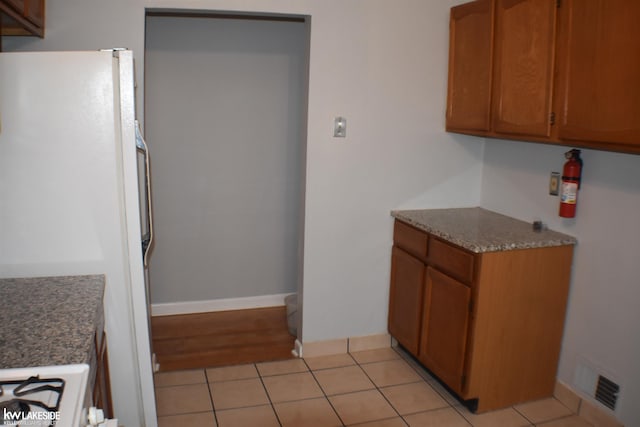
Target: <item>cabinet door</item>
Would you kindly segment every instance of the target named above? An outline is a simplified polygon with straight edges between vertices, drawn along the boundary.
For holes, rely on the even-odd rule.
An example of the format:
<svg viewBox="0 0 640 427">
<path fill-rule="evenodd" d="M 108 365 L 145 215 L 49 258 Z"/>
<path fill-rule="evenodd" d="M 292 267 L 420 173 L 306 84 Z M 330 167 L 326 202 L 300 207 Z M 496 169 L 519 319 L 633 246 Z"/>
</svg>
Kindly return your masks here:
<svg viewBox="0 0 640 427">
<path fill-rule="evenodd" d="M 490 121 L 491 85 L 493 29 L 493 3 L 489 0 L 481 0 L 451 8 L 450 23 L 448 94 L 446 121 L 447 130 L 490 131 Z"/>
<path fill-rule="evenodd" d="M 566 61 L 562 68 L 560 81 L 562 92 L 563 106 L 560 117 L 559 138 L 566 140 L 609 142 L 640 146 L 640 0 L 593 0 L 587 1 L 565 0 L 563 4 L 561 39 Z"/>
<path fill-rule="evenodd" d="M 426 274 L 426 285 L 424 301 L 422 333 L 418 358 L 429 369 L 457 393 L 461 394 L 464 384 L 463 375 L 468 331 L 471 291 L 469 287 L 428 266 Z"/>
<path fill-rule="evenodd" d="M 493 128 L 496 133 L 549 137 L 551 132 L 551 114 L 552 110 L 557 7 L 556 0 L 496 0 L 495 35 L 495 46 L 493 108 Z"/>
<path fill-rule="evenodd" d="M 391 277 L 389 307 L 388 328 L 391 335 L 412 354 L 417 355 L 419 342 L 422 312 L 422 304 L 424 289 L 424 277 L 425 267 L 423 262 L 394 246 L 392 252 Z"/>
</svg>

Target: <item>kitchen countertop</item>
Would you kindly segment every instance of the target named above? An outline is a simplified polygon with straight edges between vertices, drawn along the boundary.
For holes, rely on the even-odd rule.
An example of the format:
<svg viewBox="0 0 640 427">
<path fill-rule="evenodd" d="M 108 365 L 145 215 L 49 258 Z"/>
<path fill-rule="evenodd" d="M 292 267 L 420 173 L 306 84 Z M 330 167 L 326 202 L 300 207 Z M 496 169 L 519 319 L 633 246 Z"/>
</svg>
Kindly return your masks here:
<svg viewBox="0 0 640 427">
<path fill-rule="evenodd" d="M 418 210 L 400 210 L 392 211 L 392 216 L 402 221 L 475 253 L 490 252 L 555 246 L 572 245 L 578 243 L 574 237 L 561 233 L 546 229 L 534 232 L 532 224 L 478 207 L 474 208 L 428 209 Z"/>
<path fill-rule="evenodd" d="M 0 279 L 0 369 L 39 366 L 87 363 L 91 365 L 96 330 L 102 330 L 103 314 L 103 297 L 105 278 L 101 275 L 72 276 Z"/>
</svg>

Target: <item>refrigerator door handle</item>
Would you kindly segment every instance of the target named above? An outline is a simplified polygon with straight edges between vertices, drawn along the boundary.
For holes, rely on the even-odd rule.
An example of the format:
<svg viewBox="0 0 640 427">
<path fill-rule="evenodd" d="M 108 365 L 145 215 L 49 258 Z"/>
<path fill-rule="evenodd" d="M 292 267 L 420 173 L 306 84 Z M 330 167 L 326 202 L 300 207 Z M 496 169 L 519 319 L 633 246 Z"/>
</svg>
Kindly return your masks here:
<svg viewBox="0 0 640 427">
<path fill-rule="evenodd" d="M 136 147 L 144 156 L 144 172 L 145 186 L 146 220 L 148 229 L 142 236 L 142 247 L 144 264 L 145 268 L 148 267 L 148 259 L 150 250 L 153 240 L 153 225 L 152 208 L 150 176 L 150 168 L 149 153 L 147 145 L 142 135 L 138 120 L 135 121 L 136 143 Z"/>
</svg>

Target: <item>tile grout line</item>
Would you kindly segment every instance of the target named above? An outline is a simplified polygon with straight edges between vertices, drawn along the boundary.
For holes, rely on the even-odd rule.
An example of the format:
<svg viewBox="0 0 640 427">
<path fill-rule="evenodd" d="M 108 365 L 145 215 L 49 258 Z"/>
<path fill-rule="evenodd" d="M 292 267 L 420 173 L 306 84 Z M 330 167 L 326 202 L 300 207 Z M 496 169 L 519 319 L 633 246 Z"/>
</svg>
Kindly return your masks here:
<svg viewBox="0 0 640 427">
<path fill-rule="evenodd" d="M 309 366 L 307 362 L 304 358 L 301 358 L 301 359 L 311 374 L 314 380 L 322 392 L 324 398 L 330 406 L 340 422 L 343 427 L 347 425 L 345 423 L 344 420 L 340 416 L 338 412 L 324 390 L 316 377 L 314 372 Z M 348 342 L 347 345 L 348 347 Z"/>
<path fill-rule="evenodd" d="M 523 413 L 520 411 L 514 406 L 510 406 L 515 412 L 521 416 L 528 422 L 529 422 L 529 426 L 535 426 L 536 424 L 531 420 Z M 550 420 L 548 421 L 553 421 L 551 420 Z"/>
<path fill-rule="evenodd" d="M 422 413 L 431 412 L 447 408 L 452 409 L 461 416 L 464 421 L 469 425 L 473 427 L 473 425 L 446 397 L 437 389 L 431 385 L 428 381 L 416 367 L 406 359 L 404 355 L 394 347 L 391 347 L 394 352 L 420 377 L 422 381 L 428 385 L 434 392 L 440 396 L 447 405 L 447 407 L 439 408 L 435 408 L 428 411 L 421 411 L 416 413 Z"/>
<path fill-rule="evenodd" d="M 420 366 L 412 359 L 407 359 L 408 355 L 406 356 L 400 351 L 395 348 L 393 349 L 405 362 L 412 369 L 426 382 L 447 404 L 449 408 L 453 409 L 469 426 L 475 427 L 472 422 L 468 419 L 464 415 L 459 408 L 465 408 L 464 404 L 460 405 L 455 405 L 451 404 L 445 395 L 442 394 L 441 391 L 432 386 L 422 374 L 423 372 L 431 377 L 427 371 L 422 371 L 425 369 Z M 454 398 L 456 397 L 447 392 L 449 394 Z M 414 362 L 417 366 L 414 366 Z M 524 418 L 529 421 L 526 417 Z"/>
<path fill-rule="evenodd" d="M 544 423 L 552 422 L 558 420 L 562 419 L 567 418 L 576 414 L 562 402 L 554 396 L 551 396 L 551 398 L 559 402 L 563 406 L 568 409 L 572 413 L 569 415 L 565 415 L 560 417 L 549 419 L 537 424 L 530 419 L 523 413 L 517 409 L 515 405 L 511 405 L 503 409 L 512 409 L 519 415 L 528 422 L 528 427 L 532 426 L 535 427 L 539 425 L 544 425 Z M 440 392 L 440 391 L 432 387 L 445 401 L 449 407 L 453 408 L 456 412 L 462 416 L 469 425 L 474 426 L 465 416 L 463 412 L 461 412 L 459 408 L 465 408 L 464 404 L 460 405 L 453 405 L 449 402 L 446 399 Z M 420 371 L 417 369 L 425 369 L 420 367 L 416 368 L 413 364 L 409 362 L 403 353 L 394 348 L 394 350 L 401 358 L 407 362 L 407 364 L 423 378 Z"/>
<path fill-rule="evenodd" d="M 563 416 L 558 418 L 554 418 L 549 420 L 543 421 L 537 424 L 535 423 L 530 424 L 535 427 L 541 427 L 549 423 L 555 422 L 560 420 L 567 419 L 574 417 L 578 417 L 578 415 L 573 413 L 572 414 Z M 587 423 L 591 426 L 593 425 L 589 423 Z"/>
<path fill-rule="evenodd" d="M 205 367 L 204 372 L 205 380 L 210 399 L 211 405 L 215 423 L 215 425 L 219 427 L 220 424 L 219 424 L 216 411 L 212 390 L 212 385 L 209 381 L 207 371 Z"/>
<path fill-rule="evenodd" d="M 260 371 L 257 365 L 259 364 L 255 363 L 253 365 L 256 370 L 259 379 L 261 383 L 264 390 L 266 396 L 269 402 L 269 407 L 270 405 L 271 409 L 275 416 L 279 426 L 283 427 L 283 424 L 276 410 L 273 402 L 266 386 L 263 379 L 263 376 Z"/>
<path fill-rule="evenodd" d="M 404 416 L 400 414 L 393 404 L 390 402 L 386 395 L 382 392 L 381 387 L 378 386 L 369 375 L 363 367 L 361 363 L 351 356 L 353 358 L 357 365 L 371 382 L 375 388 L 385 400 L 402 421 L 407 427 L 409 424 L 404 418 Z M 387 360 L 377 361 L 380 362 L 385 362 L 389 360 Z M 371 363 L 376 363 L 378 362 L 369 362 Z M 421 380 L 424 381 L 422 378 L 421 376 Z M 392 360 L 394 359 L 389 359 Z M 363 363 L 366 364 L 368 363 Z"/>
<path fill-rule="evenodd" d="M 466 423 L 473 427 L 475 427 L 473 423 L 468 419 L 464 415 L 459 408 L 464 408 L 464 406 L 456 407 L 457 406 L 452 406 L 453 409 L 463 418 Z"/>
<path fill-rule="evenodd" d="M 575 412 L 561 401 L 561 400 L 554 396 L 552 396 L 548 399 L 552 399 L 556 401 L 570 412 L 570 414 L 552 418 L 547 420 L 540 421 L 539 423 L 534 422 L 527 417 L 524 413 L 517 409 L 515 405 L 511 406 L 511 407 L 524 418 L 529 421 L 531 425 L 535 427 L 538 426 L 542 426 L 547 423 L 554 422 L 560 420 L 565 419 L 576 416 L 580 416 Z"/>
<path fill-rule="evenodd" d="M 331 401 L 329 397 L 355 394 L 369 390 L 376 390 L 393 410 L 396 415 L 392 418 L 385 418 L 361 422 L 353 426 L 394 419 L 397 415 L 406 427 L 409 423 L 404 417 L 417 414 L 452 408 L 469 426 L 476 426 L 462 411 L 465 407 L 450 402 L 449 396 L 456 397 L 445 389 L 436 388 L 434 382 L 428 379 L 438 380 L 414 359 L 404 353 L 402 348 L 390 347 L 397 358 L 382 359 L 359 362 L 352 353 L 347 353 L 352 364 L 321 367 L 315 370 L 311 368 L 306 359 L 301 358 L 305 368 L 311 375 L 321 392 L 322 396 L 291 400 L 277 403 L 299 402 L 316 399 L 324 399 L 329 405 L 343 427 L 346 425 Z M 384 393 L 382 389 L 414 383 L 422 383 L 426 385 L 445 401 L 446 406 L 438 408 L 401 415 Z M 317 378 L 316 373 L 333 369 L 348 368 L 356 365 L 374 387 L 364 390 L 356 390 L 331 395 L 327 394 Z M 401 361 L 419 376 L 418 380 L 383 386 L 377 385 L 363 367 L 377 363 L 391 362 L 396 360 Z M 578 403 L 578 410 L 575 412 L 553 395 L 551 399 L 558 402 L 563 407 L 569 410 L 570 414 L 555 417 L 535 423 L 514 405 L 509 406 L 503 409 L 512 409 L 531 427 L 542 426 L 560 420 L 567 419 L 573 416 L 577 416 L 584 420 L 579 414 L 582 404 L 582 398 Z M 282 427 L 283 423 L 275 408 L 275 404 L 268 391 L 264 379 L 268 377 L 286 376 L 293 374 L 305 373 L 306 371 L 282 372 L 271 375 L 263 375 L 258 368 L 258 363 L 250 363 L 256 372 L 267 398 L 268 404 L 276 418 L 278 425 Z M 210 382 L 207 370 L 209 368 L 201 368 L 205 379 L 215 423 L 219 427 L 219 422 L 213 395 L 213 387 L 217 381 Z M 192 383 L 173 385 L 165 385 L 154 388 L 159 389 L 188 385 Z M 265 406 L 261 404 L 228 409 L 244 409 Z M 210 411 L 196 411 L 185 414 L 206 413 Z M 235 379 L 227 381 L 236 381 L 242 379 Z"/>
<path fill-rule="evenodd" d="M 264 404 L 258 404 L 222 409 L 220 411 L 235 410 L 243 410 L 253 408 L 257 408 L 265 406 L 269 406 L 273 412 L 280 427 L 282 427 L 282 424 L 280 420 L 263 381 L 260 373 L 255 362 L 246 365 L 248 365 L 252 365 L 256 372 L 257 377 L 229 379 L 217 381 L 213 381 L 209 383 L 205 367 L 205 376 L 207 379 L 207 384 L 212 385 L 216 383 L 223 383 L 241 381 L 249 380 L 254 379 L 258 379 L 262 386 L 269 403 Z M 214 401 L 211 391 L 211 388 L 209 387 L 212 406 L 216 407 Z M 220 427 L 218 422 L 217 415 L 214 408 L 214 416 L 216 420 L 216 424 Z M 218 367 L 216 368 L 225 368 L 223 367 Z"/>
<path fill-rule="evenodd" d="M 382 363 L 397 360 L 401 360 L 407 364 L 412 370 L 417 371 L 414 367 L 403 358 L 401 354 L 394 350 L 398 354 L 399 358 L 379 360 L 363 363 L 357 361 L 352 354 L 348 353 L 350 358 L 354 363 L 354 365 L 350 365 L 319 369 L 317 371 L 341 368 L 345 368 L 351 366 L 357 366 L 361 371 L 369 380 L 374 388 L 368 390 L 374 390 L 378 391 L 405 425 L 409 425 L 404 418 L 396 409 L 387 398 L 382 391 L 382 387 L 378 386 L 371 378 L 364 369 L 362 365 L 368 365 L 376 363 Z M 285 372 L 273 375 L 262 375 L 255 362 L 252 365 L 256 371 L 260 380 L 270 405 L 281 427 L 283 422 L 281 422 L 269 393 L 263 380 L 264 377 L 284 376 L 304 372 Z M 331 402 L 315 375 L 315 371 L 311 369 L 304 358 L 301 358 L 307 370 L 311 374 L 322 393 L 323 397 L 329 404 L 344 427 L 346 425 Z M 215 381 L 210 383 L 205 367 L 204 369 L 205 381 L 207 386 L 217 426 L 218 422 L 211 387 Z M 443 398 L 448 407 L 453 407 L 438 391 L 434 389 L 421 374 L 419 380 L 400 384 L 389 385 L 389 387 L 399 385 L 415 383 L 424 383 L 435 391 L 439 395 Z M 339 396 L 358 393 L 366 390 L 356 390 L 350 392 L 335 394 Z M 251 405 L 238 408 L 228 408 L 231 409 L 243 409 L 262 406 L 264 405 Z M 295 402 L 314 399 L 317 398 L 310 398 L 306 399 L 292 400 L 287 402 Z M 242 379 L 228 380 L 229 381 L 236 381 Z M 382 421 L 383 419 L 372 421 Z M 420 411 L 419 413 L 428 411 Z"/>
<path fill-rule="evenodd" d="M 399 419 L 406 425 L 408 424 L 403 415 L 400 414 L 382 391 L 382 387 L 377 385 L 367 373 L 364 369 L 362 365 L 369 365 L 377 363 L 381 363 L 399 360 L 404 362 L 410 368 L 419 376 L 418 380 L 405 383 L 393 384 L 385 387 L 390 387 L 410 384 L 423 383 L 435 392 L 444 402 L 446 406 L 432 409 L 424 411 L 420 411 L 405 415 L 413 415 L 421 413 L 425 413 L 448 408 L 454 408 L 454 406 L 437 390 L 400 354 L 394 348 L 394 352 L 399 356 L 397 358 L 378 360 L 367 362 L 358 362 L 352 354 L 348 353 L 355 365 L 340 366 L 318 369 L 315 371 L 320 371 L 332 369 L 346 368 L 352 366 L 357 366 L 369 380 L 372 384 L 374 388 L 365 390 L 359 390 L 337 394 L 334 396 L 341 396 L 358 393 L 363 391 L 372 390 L 378 391 L 394 411 Z M 461 414 L 460 414 L 465 422 L 470 425 L 469 421 Z M 364 423 L 387 420 L 389 418 L 370 421 Z M 312 374 L 315 372 L 309 368 Z M 317 377 L 315 382 L 318 382 Z"/>
<path fill-rule="evenodd" d="M 451 403 L 447 398 L 447 396 L 433 386 L 423 375 L 423 374 L 428 376 L 436 381 L 438 385 L 440 385 L 449 396 L 457 400 L 459 400 L 453 394 L 448 392 L 444 386 L 437 381 L 426 369 L 420 366 L 417 367 L 413 364 L 417 365 L 419 363 L 411 359 L 407 359 L 399 350 L 393 349 L 399 355 L 401 359 L 405 361 L 414 372 L 425 382 L 446 402 L 448 406 L 453 407 L 458 406 Z M 460 402 L 463 407 L 465 405 Z"/>
</svg>

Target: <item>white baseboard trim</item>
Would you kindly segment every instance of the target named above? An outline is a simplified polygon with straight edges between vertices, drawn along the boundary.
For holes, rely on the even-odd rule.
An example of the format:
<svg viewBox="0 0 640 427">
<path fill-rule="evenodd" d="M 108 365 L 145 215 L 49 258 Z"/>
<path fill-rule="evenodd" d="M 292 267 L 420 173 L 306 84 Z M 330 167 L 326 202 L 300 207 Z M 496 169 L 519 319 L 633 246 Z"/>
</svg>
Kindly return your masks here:
<svg viewBox="0 0 640 427">
<path fill-rule="evenodd" d="M 237 298 L 222 299 L 199 301 L 193 301 L 170 303 L 159 303 L 151 305 L 151 316 L 157 316 L 188 314 L 233 310 L 260 308 L 266 307 L 281 306 L 285 305 L 284 298 L 291 294 L 287 293 L 285 294 L 279 294 Z"/>
</svg>

